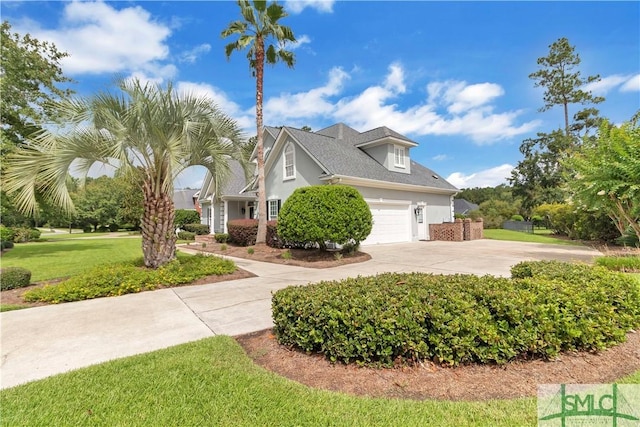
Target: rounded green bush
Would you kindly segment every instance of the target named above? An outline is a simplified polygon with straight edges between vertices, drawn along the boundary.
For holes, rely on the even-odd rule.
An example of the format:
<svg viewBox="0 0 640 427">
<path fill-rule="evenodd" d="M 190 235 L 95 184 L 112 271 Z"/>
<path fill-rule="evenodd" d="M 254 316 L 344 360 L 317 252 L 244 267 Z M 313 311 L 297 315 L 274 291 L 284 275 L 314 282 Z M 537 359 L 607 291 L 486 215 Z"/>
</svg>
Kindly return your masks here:
<svg viewBox="0 0 640 427">
<path fill-rule="evenodd" d="M 624 341 L 628 331 L 640 326 L 640 290 L 633 278 L 599 268 L 561 263 L 528 263 L 516 269 L 521 279 L 466 275 L 435 275 L 419 273 L 402 274 L 388 273 L 372 277 L 358 277 L 335 282 L 324 282 L 302 287 L 289 287 L 275 292 L 272 301 L 274 332 L 280 344 L 298 347 L 304 351 L 322 353 L 332 361 L 353 362 L 361 364 L 391 366 L 399 361 L 431 360 L 446 365 L 469 363 L 505 363 L 518 358 L 552 358 L 562 351 L 597 351 Z"/>
<path fill-rule="evenodd" d="M 0 290 L 6 290 L 29 286 L 31 278 L 31 272 L 25 268 L 17 267 L 7 267 L 0 270 Z"/>
<path fill-rule="evenodd" d="M 351 187 L 335 185 L 321 185 L 300 188 L 296 189 L 292 195 L 286 200 L 279 214 L 277 228 L 277 234 L 283 241 L 300 242 L 310 242 L 318 244 L 320 248 L 325 248 L 328 241 L 340 244 L 351 243 L 356 245 L 362 241 L 370 234 L 372 227 L 372 216 L 369 207 L 357 190 Z"/>
<path fill-rule="evenodd" d="M 177 233 L 177 235 L 178 239 L 183 240 L 195 240 L 195 233 L 187 231 L 181 231 Z"/>
</svg>

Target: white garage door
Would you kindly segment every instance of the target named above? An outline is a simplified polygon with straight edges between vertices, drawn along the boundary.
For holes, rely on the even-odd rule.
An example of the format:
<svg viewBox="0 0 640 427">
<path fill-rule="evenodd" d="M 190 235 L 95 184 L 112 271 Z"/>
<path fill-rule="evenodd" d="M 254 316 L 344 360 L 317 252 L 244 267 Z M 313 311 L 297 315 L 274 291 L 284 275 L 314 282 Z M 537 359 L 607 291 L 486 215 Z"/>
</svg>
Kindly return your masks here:
<svg viewBox="0 0 640 427">
<path fill-rule="evenodd" d="M 372 213 L 373 221 L 372 231 L 368 238 L 361 243 L 364 245 L 404 242 L 411 241 L 410 204 L 391 204 L 368 202 Z"/>
</svg>

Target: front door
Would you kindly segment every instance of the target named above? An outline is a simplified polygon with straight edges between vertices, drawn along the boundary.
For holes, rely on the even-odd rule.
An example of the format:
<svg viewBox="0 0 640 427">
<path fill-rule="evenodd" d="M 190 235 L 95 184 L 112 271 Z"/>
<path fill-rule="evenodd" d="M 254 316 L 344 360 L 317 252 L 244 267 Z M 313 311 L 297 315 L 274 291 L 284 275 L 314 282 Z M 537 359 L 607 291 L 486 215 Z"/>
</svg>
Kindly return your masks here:
<svg viewBox="0 0 640 427">
<path fill-rule="evenodd" d="M 416 217 L 418 232 L 418 240 L 428 240 L 427 225 L 425 218 L 425 206 L 417 206 L 416 211 Z"/>
</svg>

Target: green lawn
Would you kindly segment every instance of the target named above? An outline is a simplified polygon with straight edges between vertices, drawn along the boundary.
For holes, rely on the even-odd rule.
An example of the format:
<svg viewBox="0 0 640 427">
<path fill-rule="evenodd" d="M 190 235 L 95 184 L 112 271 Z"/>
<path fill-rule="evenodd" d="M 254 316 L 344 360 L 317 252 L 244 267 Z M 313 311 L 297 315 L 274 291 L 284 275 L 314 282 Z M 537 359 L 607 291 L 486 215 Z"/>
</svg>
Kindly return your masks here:
<svg viewBox="0 0 640 427">
<path fill-rule="evenodd" d="M 32 282 L 68 277 L 102 264 L 131 260 L 142 256 L 141 243 L 141 237 L 126 238 L 77 239 L 42 242 L 34 242 L 18 244 L 12 249 L 2 255 L 2 267 L 17 266 L 25 268 L 32 272 Z"/>
<path fill-rule="evenodd" d="M 548 244 L 571 245 L 583 245 L 579 242 L 560 239 L 547 235 L 539 234 L 531 234 L 527 233 L 501 229 L 484 229 L 484 237 L 488 239 L 511 241 L 527 242 Z"/>
<path fill-rule="evenodd" d="M 40 239 L 49 241 L 52 240 L 82 239 L 85 238 L 105 238 L 107 233 L 87 233 L 79 232 L 67 233 L 69 232 L 61 233 L 45 233 L 43 232 Z M 126 231 L 122 231 L 117 233 L 119 237 L 125 237 L 130 236 L 130 233 Z M 109 233 L 112 235 L 114 233 Z"/>
<path fill-rule="evenodd" d="M 0 392 L 3 426 L 45 425 L 144 426 L 198 426 L 202 425 L 231 426 L 461 426 L 536 426 L 536 398 L 476 402 L 422 401 L 365 398 L 312 389 L 273 374 L 253 364 L 233 338 L 224 335 L 141 355 L 121 359 L 49 378 Z M 640 371 L 620 382 L 640 383 Z"/>
</svg>

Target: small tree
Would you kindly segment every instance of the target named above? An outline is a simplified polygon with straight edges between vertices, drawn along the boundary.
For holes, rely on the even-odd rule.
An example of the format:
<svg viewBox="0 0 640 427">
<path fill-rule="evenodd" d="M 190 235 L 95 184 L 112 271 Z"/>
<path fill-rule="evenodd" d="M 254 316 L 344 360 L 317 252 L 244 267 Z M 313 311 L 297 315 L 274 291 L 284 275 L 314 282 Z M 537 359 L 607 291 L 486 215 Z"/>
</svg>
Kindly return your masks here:
<svg viewBox="0 0 640 427">
<path fill-rule="evenodd" d="M 278 236 L 285 241 L 300 242 L 316 242 L 322 250 L 326 250 L 326 242 L 332 242 L 340 244 L 351 243 L 357 245 L 370 234 L 372 227 L 372 217 L 370 209 L 358 191 L 352 187 L 322 185 L 299 188 L 283 204 L 279 215 L 277 228 Z"/>
<path fill-rule="evenodd" d="M 175 218 L 174 223 L 176 227 L 184 228 L 184 224 L 199 224 L 201 219 L 200 215 L 197 211 L 193 210 L 181 209 L 177 209 L 175 212 Z"/>
</svg>

